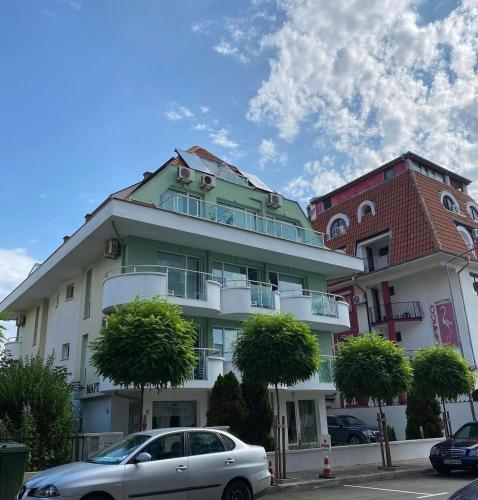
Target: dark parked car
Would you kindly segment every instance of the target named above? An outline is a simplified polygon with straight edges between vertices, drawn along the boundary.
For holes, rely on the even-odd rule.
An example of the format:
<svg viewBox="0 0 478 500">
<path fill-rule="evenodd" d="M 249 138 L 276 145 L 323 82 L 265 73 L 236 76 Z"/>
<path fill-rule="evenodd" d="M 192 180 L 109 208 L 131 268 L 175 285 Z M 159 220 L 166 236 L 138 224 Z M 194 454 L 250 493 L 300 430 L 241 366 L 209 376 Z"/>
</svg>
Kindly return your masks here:
<svg viewBox="0 0 478 500">
<path fill-rule="evenodd" d="M 476 500 L 478 497 L 478 479 L 469 483 L 452 494 L 448 498 L 448 500 Z"/>
<path fill-rule="evenodd" d="M 478 470 L 478 422 L 469 422 L 456 431 L 452 438 L 439 443 L 432 447 L 430 451 L 430 461 L 434 469 L 441 474 L 448 474 L 453 470 Z"/>
<path fill-rule="evenodd" d="M 327 415 L 328 430 L 331 437 L 332 444 L 342 444 L 346 443 L 350 444 L 373 443 L 379 441 L 379 432 L 377 427 L 371 426 L 356 417 L 349 415 Z"/>
</svg>

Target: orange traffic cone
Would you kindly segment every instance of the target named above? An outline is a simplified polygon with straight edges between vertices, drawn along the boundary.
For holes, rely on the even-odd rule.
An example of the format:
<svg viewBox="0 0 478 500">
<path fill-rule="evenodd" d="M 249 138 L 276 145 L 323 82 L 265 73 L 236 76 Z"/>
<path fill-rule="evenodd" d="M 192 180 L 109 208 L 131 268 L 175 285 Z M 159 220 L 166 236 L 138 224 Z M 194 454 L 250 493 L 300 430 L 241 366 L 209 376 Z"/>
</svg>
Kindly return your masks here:
<svg viewBox="0 0 478 500">
<path fill-rule="evenodd" d="M 332 474 L 332 472 L 329 461 L 328 456 L 325 456 L 324 461 L 324 465 L 323 472 L 318 476 L 321 478 L 327 478 L 325 479 L 331 478 L 335 478 L 335 475 Z"/>
<path fill-rule="evenodd" d="M 277 485 L 273 471 L 272 464 L 271 460 L 270 462 L 269 460 L 269 472 L 271 476 L 270 482 L 270 486 L 275 486 Z"/>
</svg>

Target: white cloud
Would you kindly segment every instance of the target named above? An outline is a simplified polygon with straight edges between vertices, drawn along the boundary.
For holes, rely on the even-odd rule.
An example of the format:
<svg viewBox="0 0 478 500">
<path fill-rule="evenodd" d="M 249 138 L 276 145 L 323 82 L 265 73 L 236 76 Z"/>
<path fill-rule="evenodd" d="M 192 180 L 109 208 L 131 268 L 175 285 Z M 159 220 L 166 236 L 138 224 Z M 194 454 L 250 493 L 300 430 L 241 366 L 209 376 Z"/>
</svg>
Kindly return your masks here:
<svg viewBox="0 0 478 500">
<path fill-rule="evenodd" d="M 199 34 L 207 34 L 209 33 L 209 29 L 213 21 L 209 20 L 205 20 L 207 21 L 202 21 L 196 22 L 191 25 L 191 29 L 192 33 Z"/>
<path fill-rule="evenodd" d="M 235 46 L 228 42 L 222 41 L 213 47 L 213 50 L 222 55 L 227 56 L 232 56 L 239 61 L 243 63 L 247 63 L 250 59 Z"/>
<path fill-rule="evenodd" d="M 209 112 L 210 108 L 208 106 L 202 105 L 198 107 L 200 108 L 200 110 L 202 113 L 207 114 Z"/>
<path fill-rule="evenodd" d="M 207 125 L 203 123 L 197 123 L 193 127 L 192 126 L 193 130 L 202 131 L 207 129 Z"/>
<path fill-rule="evenodd" d="M 272 162 L 283 164 L 287 161 L 287 155 L 284 153 L 280 153 L 277 151 L 275 143 L 272 139 L 262 139 L 258 149 L 259 151 L 259 164 L 262 169 L 267 163 Z"/>
<path fill-rule="evenodd" d="M 185 119 L 190 119 L 194 117 L 194 113 L 187 107 L 176 103 L 171 103 L 168 108 L 168 109 L 165 113 L 166 119 L 173 121 L 179 121 Z"/>
<path fill-rule="evenodd" d="M 426 24 L 420 19 L 417 7 L 418 0 L 342 0 L 338 2 L 296 0 L 282 0 L 277 3 L 284 11 L 282 27 L 262 37 L 262 48 L 272 50 L 269 75 L 249 104 L 248 117 L 258 123 L 266 123 L 276 128 L 281 138 L 291 141 L 305 130 L 312 135 L 312 142 L 321 154 L 330 153 L 335 170 L 319 171 L 328 180 L 324 184 L 316 181 L 317 173 L 304 172 L 289 184 L 289 189 L 301 192 L 315 190 L 314 194 L 329 182 L 328 173 L 340 175 L 344 170 L 343 164 L 348 164 L 351 172 L 369 170 L 407 150 L 412 150 L 466 176 L 478 177 L 478 5 L 476 0 L 464 0 L 444 18 Z"/>
<path fill-rule="evenodd" d="M 228 137 L 228 131 L 223 128 L 218 130 L 210 133 L 210 137 L 213 143 L 228 149 L 234 149 L 238 147 L 238 143 L 235 142 Z"/>
<path fill-rule="evenodd" d="M 25 279 L 35 263 L 35 259 L 28 255 L 27 250 L 23 248 L 11 249 L 0 248 L 0 301 L 4 299 L 11 291 Z"/>
</svg>

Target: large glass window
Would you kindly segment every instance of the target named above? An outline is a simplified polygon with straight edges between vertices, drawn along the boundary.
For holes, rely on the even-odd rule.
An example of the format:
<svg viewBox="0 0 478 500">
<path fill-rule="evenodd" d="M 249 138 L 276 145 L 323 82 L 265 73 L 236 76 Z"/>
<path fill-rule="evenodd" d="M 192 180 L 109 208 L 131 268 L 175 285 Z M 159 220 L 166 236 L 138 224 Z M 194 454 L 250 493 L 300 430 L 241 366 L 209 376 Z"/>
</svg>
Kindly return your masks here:
<svg viewBox="0 0 478 500">
<path fill-rule="evenodd" d="M 236 282 L 259 281 L 259 273 L 256 268 L 220 262 L 214 262 L 212 274 L 215 279 L 224 284 L 228 282 Z"/>
<path fill-rule="evenodd" d="M 184 449 L 184 432 L 167 435 L 159 438 L 147 445 L 142 451 L 150 454 L 152 461 L 162 460 L 181 457 L 185 456 Z"/>
<path fill-rule="evenodd" d="M 134 451 L 139 446 L 152 437 L 148 435 L 139 434 L 126 437 L 106 448 L 87 460 L 89 462 L 101 464 L 112 464 L 110 465 L 118 464 Z"/>
<path fill-rule="evenodd" d="M 217 453 L 226 451 L 224 445 L 220 439 L 215 433 L 209 432 L 191 432 L 189 435 L 190 439 L 190 443 L 191 453 L 192 456 L 206 454 Z"/>
<path fill-rule="evenodd" d="M 204 295 L 205 289 L 204 276 L 200 272 L 200 258 L 196 257 L 160 251 L 158 254 L 158 265 L 168 273 L 168 294 L 172 296 L 196 299 L 201 299 Z"/>
<path fill-rule="evenodd" d="M 299 411 L 300 425 L 302 440 L 306 442 L 317 442 L 317 428 L 315 406 L 315 400 L 298 400 L 299 407 Z"/>
<path fill-rule="evenodd" d="M 338 218 L 331 224 L 330 229 L 330 237 L 332 238 L 336 236 L 338 236 L 345 233 L 347 228 L 346 220 L 342 218 Z"/>
<path fill-rule="evenodd" d="M 91 299 L 92 277 L 92 271 L 93 270 L 89 269 L 86 274 L 85 294 L 84 305 L 84 318 L 86 318 L 90 316 L 91 303 Z"/>
<path fill-rule="evenodd" d="M 197 424 L 197 401 L 153 401 L 153 411 L 152 428 L 179 427 L 195 427 Z"/>
<path fill-rule="evenodd" d="M 445 195 L 443 198 L 442 202 L 445 208 L 449 210 L 454 212 L 458 212 L 458 207 L 450 196 Z"/>
<path fill-rule="evenodd" d="M 297 443 L 297 427 L 295 407 L 295 401 L 287 401 L 286 404 L 287 426 L 288 436 L 288 443 Z"/>
<path fill-rule="evenodd" d="M 215 327 L 213 329 L 213 348 L 221 353 L 221 356 L 224 357 L 225 361 L 232 361 L 233 348 L 233 344 L 237 338 L 238 332 L 236 329 Z"/>
<path fill-rule="evenodd" d="M 273 286 L 274 290 L 277 290 L 281 292 L 301 292 L 304 288 L 304 278 L 296 276 L 284 274 L 276 272 L 269 272 L 269 281 Z"/>
</svg>

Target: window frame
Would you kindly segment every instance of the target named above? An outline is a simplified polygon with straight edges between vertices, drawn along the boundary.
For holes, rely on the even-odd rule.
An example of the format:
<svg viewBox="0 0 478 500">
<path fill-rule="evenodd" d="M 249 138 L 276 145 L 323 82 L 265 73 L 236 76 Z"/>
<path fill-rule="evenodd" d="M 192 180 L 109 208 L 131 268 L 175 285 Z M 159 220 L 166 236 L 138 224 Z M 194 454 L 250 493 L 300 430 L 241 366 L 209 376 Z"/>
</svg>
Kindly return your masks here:
<svg viewBox="0 0 478 500">
<path fill-rule="evenodd" d="M 189 456 L 189 451 L 188 440 L 186 435 L 186 431 L 174 431 L 168 433 L 162 434 L 153 439 L 147 441 L 141 449 L 136 453 L 134 455 L 128 463 L 136 463 L 136 459 L 139 454 L 146 452 L 146 448 L 155 442 L 161 439 L 175 435 L 183 435 L 183 448 L 182 455 L 178 457 L 174 457 L 161 459 L 153 459 L 147 463 L 154 462 L 158 462 L 168 460 L 176 460 L 180 458 L 184 458 Z"/>
<path fill-rule="evenodd" d="M 74 290 L 75 288 L 74 283 L 71 283 L 66 286 L 65 295 L 65 302 L 68 301 L 70 301 L 74 299 Z M 71 297 L 69 293 L 69 292 L 71 289 Z"/>
<path fill-rule="evenodd" d="M 70 342 L 68 342 L 62 344 L 61 355 L 61 361 L 69 360 L 70 358 Z M 66 356 L 65 353 L 65 346 L 66 348 Z"/>
<path fill-rule="evenodd" d="M 186 431 L 187 433 L 189 457 L 198 456 L 209 455 L 213 455 L 230 451 L 227 447 L 225 443 L 221 438 L 219 433 L 207 430 L 208 429 L 199 429 L 197 430 L 190 430 Z M 217 439 L 223 446 L 223 450 L 209 453 L 192 454 L 191 443 L 191 434 L 206 434 L 215 436 Z"/>
<path fill-rule="evenodd" d="M 447 210 L 453 213 L 460 214 L 461 214 L 460 206 L 457 200 L 452 193 L 451 193 L 447 191 L 444 191 L 440 193 L 440 201 L 443 207 Z M 450 207 L 454 206 L 457 210 L 453 210 L 453 208 L 449 208 L 445 202 L 445 199 L 449 199 L 452 204 Z"/>
</svg>

